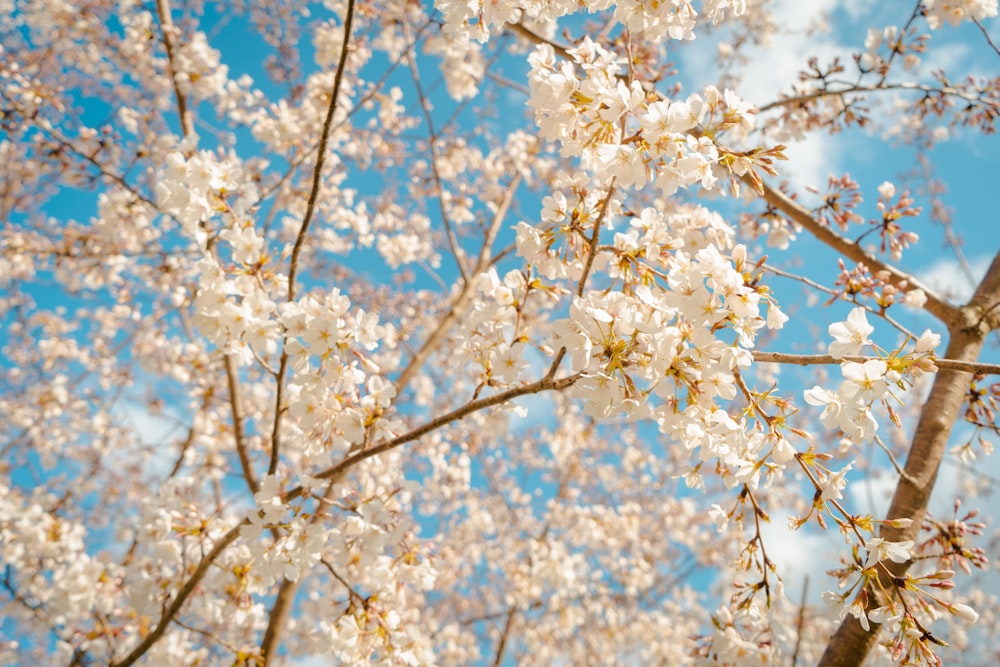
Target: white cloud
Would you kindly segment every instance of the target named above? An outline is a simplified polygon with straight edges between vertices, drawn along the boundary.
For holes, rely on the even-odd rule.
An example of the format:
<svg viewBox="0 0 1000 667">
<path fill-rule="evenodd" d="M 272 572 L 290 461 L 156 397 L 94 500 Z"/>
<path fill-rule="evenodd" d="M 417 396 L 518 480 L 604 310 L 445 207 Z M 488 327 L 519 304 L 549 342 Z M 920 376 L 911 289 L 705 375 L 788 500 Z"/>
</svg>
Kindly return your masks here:
<svg viewBox="0 0 1000 667">
<path fill-rule="evenodd" d="M 797 604 L 801 601 L 803 588 L 807 575 L 809 579 L 806 600 L 808 604 L 821 607 L 826 606 L 822 599 L 822 592 L 836 589 L 835 581 L 825 574 L 830 570 L 840 568 L 840 555 L 849 553 L 849 548 L 834 529 L 825 533 L 813 532 L 809 525 L 795 531 L 788 526 L 789 513 L 775 512 L 771 517 L 771 522 L 762 526 L 762 536 L 767 555 L 775 564 L 784 584 L 786 598 L 790 603 Z"/>
<path fill-rule="evenodd" d="M 971 298 L 975 287 L 985 274 L 992 259 L 991 256 L 985 255 L 969 259 L 969 265 L 975 284 L 969 280 L 957 259 L 951 258 L 941 258 L 928 268 L 917 272 L 918 279 L 946 299 L 955 303 L 965 303 Z"/>
</svg>

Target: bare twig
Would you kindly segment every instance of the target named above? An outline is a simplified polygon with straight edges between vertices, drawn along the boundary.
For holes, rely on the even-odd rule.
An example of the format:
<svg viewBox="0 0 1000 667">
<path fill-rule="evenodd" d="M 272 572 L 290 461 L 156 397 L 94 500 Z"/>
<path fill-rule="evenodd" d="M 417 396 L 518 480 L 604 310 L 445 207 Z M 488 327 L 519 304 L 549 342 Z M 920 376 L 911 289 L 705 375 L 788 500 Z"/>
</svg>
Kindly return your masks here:
<svg viewBox="0 0 1000 667">
<path fill-rule="evenodd" d="M 440 213 L 449 248 L 464 283 L 469 283 L 469 277 L 464 264 L 454 228 L 447 209 L 443 184 L 438 165 L 437 143 L 439 139 L 430 109 L 429 102 L 424 92 L 416 62 L 414 53 L 410 52 L 407 59 L 418 100 L 428 129 L 428 144 L 430 151 L 430 165 L 435 187 L 435 193 L 438 200 Z"/>
<path fill-rule="evenodd" d="M 977 27 L 981 30 L 986 41 L 991 48 L 1000 56 L 1000 48 L 992 39 L 988 31 L 979 19 L 973 19 L 973 21 Z"/>
<path fill-rule="evenodd" d="M 550 45 L 554 51 L 564 58 L 568 59 L 572 59 L 571 55 L 568 51 L 568 47 L 547 39 L 525 27 L 519 23 L 512 23 L 507 25 L 513 31 L 537 45 L 546 44 Z"/>
<path fill-rule="evenodd" d="M 904 82 L 889 84 L 876 84 L 864 85 L 844 83 L 845 87 L 837 89 L 822 89 L 773 101 L 758 108 L 758 114 L 776 108 L 800 104 L 814 100 L 829 97 L 839 97 L 849 94 L 904 90 L 915 91 L 930 94 L 940 94 L 959 98 L 972 102 L 985 102 L 982 98 L 951 86 L 942 86 L 938 87 L 914 82 Z"/>
</svg>

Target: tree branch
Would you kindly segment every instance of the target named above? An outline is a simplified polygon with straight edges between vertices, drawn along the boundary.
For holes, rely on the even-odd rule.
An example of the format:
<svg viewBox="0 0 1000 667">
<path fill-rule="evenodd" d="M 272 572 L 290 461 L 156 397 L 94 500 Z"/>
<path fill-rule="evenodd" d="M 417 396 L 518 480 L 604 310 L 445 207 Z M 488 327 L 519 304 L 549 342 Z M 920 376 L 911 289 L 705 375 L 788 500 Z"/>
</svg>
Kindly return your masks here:
<svg viewBox="0 0 1000 667">
<path fill-rule="evenodd" d="M 516 614 L 516 607 L 512 606 L 507 613 L 505 623 L 499 641 L 493 664 L 494 667 L 499 667 L 502 663 L 503 656 Z"/>
<path fill-rule="evenodd" d="M 438 158 L 436 145 L 439 138 L 431 112 L 429 102 L 424 92 L 416 62 L 414 52 L 409 52 L 407 59 L 417 97 L 426 123 L 428 127 L 428 144 L 430 151 L 430 164 L 442 221 L 450 251 L 456 263 L 460 275 L 464 283 L 469 283 L 469 277 L 463 261 L 453 225 L 448 214 L 445 198 L 444 188 L 438 167 Z M 409 37 L 408 29 L 405 36 Z"/>
<path fill-rule="evenodd" d="M 879 360 L 880 357 L 872 356 L 851 355 L 839 358 L 826 354 L 796 354 L 776 352 L 754 351 L 753 355 L 754 361 L 791 364 L 800 366 L 827 364 L 840 364 L 844 362 L 853 362 L 862 363 L 872 360 Z M 934 358 L 933 363 L 939 369 L 945 369 L 985 375 L 1000 375 L 1000 364 L 994 364 L 945 358 Z"/>
<path fill-rule="evenodd" d="M 935 94 L 954 96 L 970 102 L 983 102 L 982 98 L 968 93 L 958 88 L 950 86 L 935 87 L 930 85 L 913 82 L 903 82 L 892 84 L 883 84 L 861 85 L 844 83 L 845 88 L 833 90 L 824 89 L 780 99 L 762 106 L 757 109 L 759 113 L 780 107 L 807 102 L 826 97 L 835 97 L 855 93 L 906 90 Z"/>
<path fill-rule="evenodd" d="M 355 5 L 355 0 L 348 0 L 344 26 L 344 34 L 340 56 L 334 79 L 334 83 L 321 132 L 316 163 L 313 170 L 311 187 L 308 197 L 306 210 L 291 253 L 288 281 L 287 302 L 293 302 L 295 295 L 295 288 L 299 257 L 313 216 L 322 181 L 322 173 L 330 130 L 338 99 L 347 59 Z M 288 352 L 283 348 L 278 370 L 274 421 L 271 440 L 271 454 L 267 474 L 274 474 L 280 459 L 280 425 L 283 414 L 283 391 L 288 362 Z"/>
<path fill-rule="evenodd" d="M 564 58 L 569 60 L 573 59 L 568 50 L 569 47 L 560 44 L 545 38 L 541 36 L 519 23 L 508 23 L 507 27 L 536 45 L 547 44 L 551 46 L 555 52 Z"/>
<path fill-rule="evenodd" d="M 906 281 L 911 287 L 921 289 L 927 297 L 925 309 L 943 322 L 946 326 L 950 326 L 958 317 L 958 308 L 948 303 L 928 287 L 922 284 L 912 276 L 882 261 L 863 250 L 860 246 L 818 222 L 808 210 L 783 193 L 773 188 L 766 183 L 762 183 L 763 197 L 767 202 L 787 215 L 792 221 L 806 229 L 819 240 L 844 256 L 857 263 L 863 263 L 874 272 L 886 271 L 897 281 Z M 746 177 L 742 177 L 743 181 L 752 187 L 753 183 Z"/>
<path fill-rule="evenodd" d="M 160 23 L 164 47 L 166 52 L 170 78 L 172 83 L 183 137 L 187 138 L 193 134 L 193 125 L 185 96 L 181 90 L 177 80 L 175 64 L 176 56 L 176 46 L 174 42 L 174 25 L 172 21 L 171 10 L 169 0 L 156 0 L 157 13 Z"/>
<path fill-rule="evenodd" d="M 246 522 L 242 522 L 232 528 L 218 540 L 209 552 L 203 557 L 194 571 L 167 607 L 157 625 L 127 656 L 120 661 L 110 663 L 110 667 L 128 667 L 138 660 L 160 639 L 175 616 L 203 578 L 214 561 L 239 535 L 240 528 Z"/>
<path fill-rule="evenodd" d="M 446 414 L 436 418 L 409 432 L 392 439 L 378 443 L 367 449 L 356 453 L 346 458 L 339 463 L 318 473 L 315 478 L 325 480 L 336 480 L 349 469 L 368 459 L 396 448 L 457 420 L 481 410 L 504 403 L 518 397 L 550 390 L 558 391 L 573 385 L 583 374 L 579 373 L 558 379 L 547 376 L 540 380 L 471 402 Z M 306 488 L 299 486 L 288 492 L 285 497 L 287 501 L 302 496 Z"/>
<path fill-rule="evenodd" d="M 224 362 L 226 372 L 233 426 L 235 444 L 243 475 L 251 493 L 256 494 L 259 489 L 259 483 L 255 476 L 246 448 L 246 444 L 243 431 L 243 420 L 240 407 L 239 387 L 237 375 L 231 355 L 225 355 Z"/>
<path fill-rule="evenodd" d="M 470 280 L 465 280 L 460 292 L 448 311 L 422 346 L 414 355 L 395 381 L 395 387 L 398 395 L 406 387 L 429 357 L 443 341 L 452 324 L 464 311 L 472 297 L 474 286 Z M 521 182 L 521 176 L 516 176 L 510 184 L 495 214 L 490 228 L 487 233 L 475 267 L 470 275 L 475 276 L 482 272 L 490 263 L 490 249 L 508 212 L 515 193 Z"/>
</svg>

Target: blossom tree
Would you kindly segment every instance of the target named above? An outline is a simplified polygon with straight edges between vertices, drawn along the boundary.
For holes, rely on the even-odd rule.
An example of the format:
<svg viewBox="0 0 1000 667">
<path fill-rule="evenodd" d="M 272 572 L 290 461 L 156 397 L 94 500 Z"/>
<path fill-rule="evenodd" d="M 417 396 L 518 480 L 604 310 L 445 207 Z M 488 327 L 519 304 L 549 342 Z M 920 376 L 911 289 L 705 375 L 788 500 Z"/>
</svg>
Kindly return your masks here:
<svg viewBox="0 0 1000 667">
<path fill-rule="evenodd" d="M 994 71 L 1000 55 L 989 31 L 997 0 L 925 0 L 878 10 L 821 1 L 805 41 L 861 20 L 844 53 L 787 53 L 799 73 L 773 91 L 755 84 L 766 72 L 760 55 L 793 39 L 779 4 L 762 0 L 510 0 L 424 3 L 389 0 L 266 0 L 215 4 L 198 0 L 7 0 L 0 11 L 0 270 L 2 329 L 0 512 L 0 663 L 22 665 L 586 664 L 751 665 L 997 664 L 1000 621 L 988 556 L 991 478 L 983 469 L 997 431 L 998 367 L 989 363 L 991 333 L 1000 327 L 1000 258 L 977 271 L 962 249 L 961 234 L 995 246 L 989 224 L 951 214 L 935 155 L 944 141 L 968 146 L 993 135 L 1000 112 L 1000 78 L 980 77 L 947 54 L 955 34 Z M 832 137 L 863 137 L 881 154 L 901 154 L 916 170 L 854 181 L 831 160 L 812 183 L 792 158 Z M 829 546 L 832 565 L 811 553 L 797 565 L 824 597 L 811 599 L 772 539 L 776 520 Z M 966 296 L 918 277 L 920 247 L 941 242 L 977 286 Z M 968 470 L 948 501 L 953 516 L 928 511 L 939 472 L 947 462 Z M 872 479 L 889 480 L 891 501 L 862 503 Z"/>
</svg>

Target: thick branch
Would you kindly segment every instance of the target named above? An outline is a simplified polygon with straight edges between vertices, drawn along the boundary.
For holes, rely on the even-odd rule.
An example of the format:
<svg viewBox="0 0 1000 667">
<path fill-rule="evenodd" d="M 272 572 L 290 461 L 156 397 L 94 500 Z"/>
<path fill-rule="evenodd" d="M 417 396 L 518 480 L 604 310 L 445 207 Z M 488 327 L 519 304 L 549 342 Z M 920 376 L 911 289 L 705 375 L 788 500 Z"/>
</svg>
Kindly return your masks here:
<svg viewBox="0 0 1000 667">
<path fill-rule="evenodd" d="M 926 310 L 950 327 L 958 316 L 958 309 L 944 300 L 932 290 L 919 282 L 912 276 L 882 261 L 866 252 L 856 243 L 842 236 L 816 220 L 809 211 L 783 193 L 763 182 L 763 196 L 766 201 L 789 217 L 792 221 L 806 229 L 819 240 L 846 257 L 857 263 L 863 263 L 874 272 L 886 271 L 897 281 L 906 281 L 911 287 L 920 289 L 927 295 Z M 744 178 L 748 185 L 753 185 L 748 179 Z"/>
<path fill-rule="evenodd" d="M 883 524 L 881 538 L 894 542 L 916 539 L 921 528 L 940 464 L 944 458 L 952 429 L 959 417 L 971 376 L 968 371 L 941 368 L 937 374 L 932 388 L 918 421 L 904 471 L 899 480 L 886 519 L 912 518 L 911 526 L 899 528 Z M 951 337 L 944 357 L 952 360 L 975 364 L 989 330 L 997 325 L 988 316 L 993 305 L 1000 301 L 1000 255 L 998 253 L 969 305 L 960 309 L 948 327 Z M 830 641 L 818 667 L 856 667 L 862 663 L 875 641 L 878 634 L 866 632 L 852 615 L 847 615 Z M 873 585 L 869 590 L 870 597 L 869 608 L 880 606 L 878 587 Z M 910 565 L 891 563 L 889 569 L 894 577 L 902 575 Z M 883 572 L 883 587 L 887 590 L 894 588 L 889 575 Z"/>
</svg>

